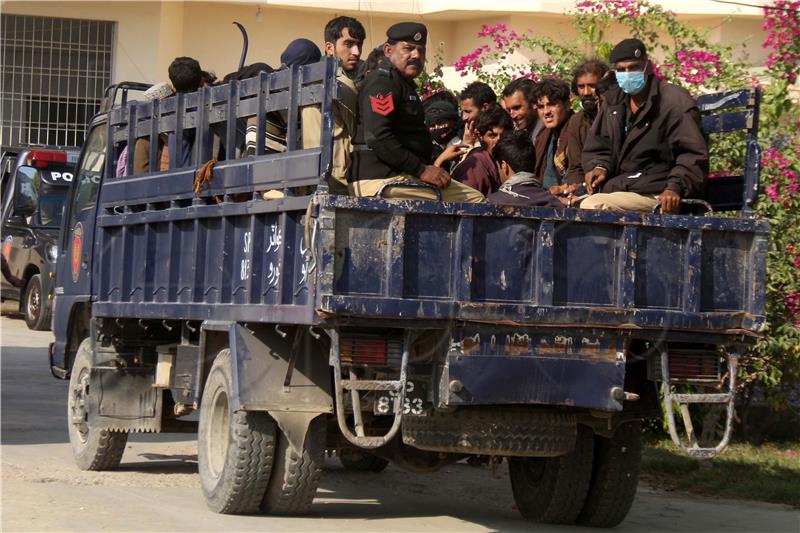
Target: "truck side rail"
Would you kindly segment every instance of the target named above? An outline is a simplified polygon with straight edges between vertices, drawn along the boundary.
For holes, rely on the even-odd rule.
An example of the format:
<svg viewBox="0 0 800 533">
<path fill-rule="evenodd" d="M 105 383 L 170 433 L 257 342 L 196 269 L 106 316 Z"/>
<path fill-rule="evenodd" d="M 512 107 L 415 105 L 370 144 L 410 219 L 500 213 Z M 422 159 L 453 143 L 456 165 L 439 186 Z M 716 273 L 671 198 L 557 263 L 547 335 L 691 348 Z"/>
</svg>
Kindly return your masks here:
<svg viewBox="0 0 800 533">
<path fill-rule="evenodd" d="M 332 157 L 332 104 L 338 96 L 338 85 L 335 80 L 336 64 L 333 59 L 325 59 L 315 64 L 268 73 L 263 72 L 257 77 L 213 87 L 205 87 L 194 93 L 178 94 L 160 101 L 134 102 L 112 109 L 108 115 L 109 131 L 107 153 L 115 156 L 106 158 L 105 178 L 100 202 L 119 206 L 195 198 L 193 184 L 196 170 L 214 157 L 212 129 L 223 131 L 220 142 L 224 150 L 224 159 L 214 166 L 211 184 L 198 197 L 207 199 L 221 195 L 264 190 L 281 190 L 287 196 L 292 196 L 294 187 L 319 186 L 325 190 Z M 135 149 L 132 139 L 149 138 L 153 147 L 161 134 L 169 134 L 169 170 L 131 175 Z M 301 107 L 320 105 L 323 118 L 322 125 L 321 147 L 304 149 L 300 146 L 298 120 Z M 265 155 L 265 136 L 267 113 L 284 112 L 287 118 L 286 153 Z M 256 158 L 237 157 L 237 147 L 243 140 L 242 121 L 252 117 L 257 119 Z M 194 132 L 192 163 L 184 167 L 179 166 L 180 141 L 185 131 Z M 127 176 L 113 179 L 117 157 L 124 146 L 128 146 Z M 150 150 L 150 168 L 157 168 L 157 150 Z"/>
<path fill-rule="evenodd" d="M 705 198 L 716 211 L 728 211 L 739 210 L 742 216 L 751 216 L 756 202 L 759 190 L 761 149 L 757 142 L 761 89 L 757 87 L 735 91 L 702 95 L 697 98 L 697 104 L 701 114 L 702 128 L 708 143 L 710 134 L 723 134 L 744 131 L 745 150 L 742 175 L 735 174 L 710 177 L 707 182 Z"/>
</svg>

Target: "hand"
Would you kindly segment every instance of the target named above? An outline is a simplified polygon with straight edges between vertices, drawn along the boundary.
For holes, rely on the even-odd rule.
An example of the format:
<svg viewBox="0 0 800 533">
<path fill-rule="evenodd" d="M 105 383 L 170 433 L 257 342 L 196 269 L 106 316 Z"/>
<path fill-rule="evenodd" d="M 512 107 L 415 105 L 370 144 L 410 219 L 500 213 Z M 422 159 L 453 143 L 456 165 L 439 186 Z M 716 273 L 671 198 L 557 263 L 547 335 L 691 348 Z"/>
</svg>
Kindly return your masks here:
<svg viewBox="0 0 800 533">
<path fill-rule="evenodd" d="M 474 145 L 478 139 L 478 135 L 474 128 L 475 128 L 475 120 L 470 120 L 465 123 L 463 138 L 464 143 L 470 146 Z"/>
<path fill-rule="evenodd" d="M 657 197 L 661 204 L 661 213 L 663 214 L 678 213 L 680 209 L 680 204 L 681 198 L 679 194 L 669 189 L 666 189 Z"/>
<path fill-rule="evenodd" d="M 549 190 L 550 193 L 558 196 L 571 197 L 579 187 L 579 184 L 563 184 L 561 185 L 555 185 L 550 187 Z"/>
<path fill-rule="evenodd" d="M 470 148 L 467 144 L 459 144 L 455 145 L 449 144 L 445 149 L 439 156 L 436 160 L 434 164 L 435 166 L 440 167 L 446 162 L 461 156 Z"/>
<path fill-rule="evenodd" d="M 440 189 L 446 187 L 449 183 L 451 178 L 448 172 L 437 166 L 428 164 L 418 178 L 422 181 L 433 185 Z"/>
<path fill-rule="evenodd" d="M 606 180 L 608 171 L 604 168 L 600 167 L 596 167 L 585 174 L 585 185 L 588 193 L 593 195 L 596 190 L 599 190 L 600 185 Z"/>
</svg>

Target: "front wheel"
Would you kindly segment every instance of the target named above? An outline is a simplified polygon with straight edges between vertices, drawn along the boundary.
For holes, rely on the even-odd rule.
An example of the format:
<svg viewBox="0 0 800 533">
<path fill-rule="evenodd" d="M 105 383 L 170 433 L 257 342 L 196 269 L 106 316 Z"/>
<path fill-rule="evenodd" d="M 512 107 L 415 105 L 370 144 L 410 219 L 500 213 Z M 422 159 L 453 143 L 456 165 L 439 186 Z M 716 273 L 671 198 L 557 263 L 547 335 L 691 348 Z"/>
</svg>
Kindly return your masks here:
<svg viewBox="0 0 800 533">
<path fill-rule="evenodd" d="M 91 343 L 89 339 L 84 339 L 80 345 L 77 352 L 70 378 L 68 402 L 68 432 L 75 462 L 80 469 L 97 471 L 114 469 L 119 465 L 127 442 L 128 434 L 124 432 L 113 432 L 109 430 L 93 428 L 92 423 L 97 413 L 92 412 L 93 395 L 98 394 L 90 385 L 90 375 L 92 363 Z"/>
<path fill-rule="evenodd" d="M 202 488 L 208 507 L 215 512 L 226 514 L 239 514 L 257 512 L 272 469 L 276 428 L 274 422 L 266 412 L 232 410 L 232 364 L 230 350 L 225 349 L 218 354 L 212 366 L 203 391 L 198 432 L 198 467 Z"/>
<path fill-rule="evenodd" d="M 35 274 L 30 280 L 27 285 L 23 299 L 23 312 L 27 326 L 33 330 L 46 330 L 50 329 L 50 310 L 45 304 L 45 296 L 43 292 L 43 288 L 42 279 L 40 274 Z"/>
<path fill-rule="evenodd" d="M 569 524 L 574 523 L 582 509 L 589 486 L 592 470 L 593 442 L 593 432 L 585 426 L 579 426 L 574 450 L 570 453 L 557 457 L 509 457 L 509 473 L 515 502 L 522 516 L 530 521 L 554 524 Z"/>
</svg>

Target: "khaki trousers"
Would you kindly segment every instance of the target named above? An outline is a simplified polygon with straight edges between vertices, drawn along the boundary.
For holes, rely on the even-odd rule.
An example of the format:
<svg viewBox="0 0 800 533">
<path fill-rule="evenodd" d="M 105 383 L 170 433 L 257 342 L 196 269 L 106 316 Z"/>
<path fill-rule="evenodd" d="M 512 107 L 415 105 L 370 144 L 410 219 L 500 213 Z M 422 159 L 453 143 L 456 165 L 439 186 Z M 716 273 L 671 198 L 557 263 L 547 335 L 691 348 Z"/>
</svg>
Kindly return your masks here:
<svg viewBox="0 0 800 533">
<path fill-rule="evenodd" d="M 630 192 L 614 192 L 612 193 L 596 193 L 586 198 L 581 203 L 579 208 L 583 209 L 606 210 L 621 212 L 635 212 L 650 213 L 657 204 L 659 200 L 657 195 L 646 195 Z"/>
<path fill-rule="evenodd" d="M 400 183 L 418 179 L 406 175 L 402 175 L 383 179 L 361 180 L 350 183 L 348 188 L 351 195 L 361 197 L 375 196 L 384 185 L 390 183 Z M 440 189 L 442 201 L 451 202 L 481 203 L 485 201 L 483 194 L 476 190 L 452 179 L 446 188 Z M 382 197 L 388 199 L 437 200 L 435 193 L 428 188 L 394 186 L 383 190 Z"/>
</svg>

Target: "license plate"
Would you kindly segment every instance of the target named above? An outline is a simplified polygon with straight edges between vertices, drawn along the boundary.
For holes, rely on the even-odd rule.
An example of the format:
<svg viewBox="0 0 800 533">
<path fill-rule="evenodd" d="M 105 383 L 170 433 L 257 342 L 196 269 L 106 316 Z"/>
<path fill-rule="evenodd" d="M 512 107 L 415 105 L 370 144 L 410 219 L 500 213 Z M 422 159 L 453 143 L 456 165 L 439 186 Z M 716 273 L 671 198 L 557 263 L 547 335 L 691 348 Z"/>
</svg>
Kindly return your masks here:
<svg viewBox="0 0 800 533">
<path fill-rule="evenodd" d="M 403 414 L 423 415 L 424 411 L 424 407 L 426 395 L 425 383 L 420 382 L 407 381 L 406 386 L 405 402 L 403 408 Z M 395 415 L 395 399 L 398 393 L 393 391 L 382 391 L 377 393 L 373 410 L 375 415 Z"/>
</svg>

